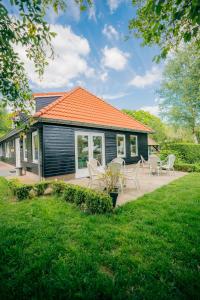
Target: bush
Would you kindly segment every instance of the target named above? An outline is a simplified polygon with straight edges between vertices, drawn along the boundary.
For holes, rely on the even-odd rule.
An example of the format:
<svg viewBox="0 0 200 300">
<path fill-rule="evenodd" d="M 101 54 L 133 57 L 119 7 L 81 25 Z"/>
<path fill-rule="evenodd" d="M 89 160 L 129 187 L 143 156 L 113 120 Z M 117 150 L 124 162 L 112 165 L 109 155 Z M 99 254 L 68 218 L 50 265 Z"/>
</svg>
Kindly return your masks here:
<svg viewBox="0 0 200 300">
<path fill-rule="evenodd" d="M 162 160 L 166 160 L 168 156 L 168 155 L 173 154 L 176 156 L 176 162 L 181 162 L 181 158 L 178 152 L 173 150 L 168 150 L 162 149 L 164 150 L 160 150 L 159 155 L 160 159 Z"/>
<path fill-rule="evenodd" d="M 86 200 L 87 196 L 90 191 L 89 189 L 77 186 L 76 189 L 74 197 L 75 197 L 74 200 L 75 204 L 79 206 L 80 206 L 86 202 Z"/>
<path fill-rule="evenodd" d="M 66 186 L 66 183 L 65 182 L 60 180 L 61 181 L 53 181 L 51 184 L 53 192 L 53 194 L 57 195 L 58 196 L 59 196 L 63 193 Z"/>
<path fill-rule="evenodd" d="M 163 149 L 168 150 L 172 153 L 174 153 L 171 151 L 175 151 L 180 159 L 184 162 L 190 164 L 200 163 L 200 144 L 182 143 L 168 143 L 163 146 Z"/>
<path fill-rule="evenodd" d="M 45 195 L 44 194 L 49 185 L 49 182 L 45 181 L 41 181 L 43 182 L 36 183 L 34 186 L 34 191 L 35 191 L 37 196 Z"/>
<path fill-rule="evenodd" d="M 65 187 L 63 193 L 63 199 L 68 202 L 73 202 L 71 203 L 75 202 L 75 195 L 78 188 L 77 186 L 70 184 L 65 184 Z"/>
<path fill-rule="evenodd" d="M 86 201 L 85 200 L 86 208 L 87 212 L 94 214 L 99 214 L 108 213 L 112 212 L 113 209 L 112 200 L 110 196 L 108 194 L 104 193 L 96 192 L 91 190 L 87 192 Z"/>
<path fill-rule="evenodd" d="M 28 185 L 22 184 L 15 187 L 15 195 L 17 199 L 18 200 L 20 201 L 26 199 L 30 197 L 30 192 L 33 188 L 33 185 Z"/>
<path fill-rule="evenodd" d="M 20 186 L 21 186 L 21 185 L 20 181 L 16 178 L 14 178 L 9 180 L 8 181 L 8 185 L 11 190 L 14 196 L 15 194 L 16 196 L 16 188 Z"/>
<path fill-rule="evenodd" d="M 183 163 L 184 162 L 175 164 L 175 170 L 187 172 L 200 172 L 200 164 L 193 164 Z"/>
</svg>

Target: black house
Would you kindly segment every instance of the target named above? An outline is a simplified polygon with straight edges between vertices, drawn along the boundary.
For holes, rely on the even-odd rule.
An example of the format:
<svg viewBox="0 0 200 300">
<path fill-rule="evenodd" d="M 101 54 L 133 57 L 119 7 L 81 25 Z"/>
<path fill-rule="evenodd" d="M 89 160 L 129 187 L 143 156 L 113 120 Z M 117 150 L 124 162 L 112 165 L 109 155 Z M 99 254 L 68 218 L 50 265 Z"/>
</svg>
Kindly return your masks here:
<svg viewBox="0 0 200 300">
<path fill-rule="evenodd" d="M 97 159 L 103 165 L 105 165 L 115 158 L 120 157 L 124 158 L 126 164 L 136 163 L 140 159 L 141 154 L 146 160 L 148 157 L 148 147 L 147 136 L 151 131 L 148 127 L 133 119 L 119 110 L 82 88 L 78 87 L 69 92 L 59 93 L 35 94 L 36 108 L 36 112 L 34 116 L 34 121 L 31 126 L 29 132 L 24 134 L 22 138 L 20 129 L 15 129 L 5 136 L 0 139 L 0 156 L 2 160 L 17 167 L 22 167 L 28 171 L 38 174 L 42 178 L 65 176 L 70 178 L 87 176 L 87 161 L 92 158 Z"/>
</svg>

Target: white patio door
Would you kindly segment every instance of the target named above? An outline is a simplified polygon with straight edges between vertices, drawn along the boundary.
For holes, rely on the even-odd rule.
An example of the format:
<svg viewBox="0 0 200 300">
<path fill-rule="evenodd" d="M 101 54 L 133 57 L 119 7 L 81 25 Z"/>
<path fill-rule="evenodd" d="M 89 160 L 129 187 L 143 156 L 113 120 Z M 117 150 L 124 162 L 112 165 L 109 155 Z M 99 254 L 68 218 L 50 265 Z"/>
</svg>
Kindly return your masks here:
<svg viewBox="0 0 200 300">
<path fill-rule="evenodd" d="M 21 167 L 20 151 L 20 138 L 16 138 L 15 141 L 15 148 L 16 162 L 16 167 Z"/>
<path fill-rule="evenodd" d="M 100 163 L 101 165 L 105 166 L 105 149 L 104 134 L 102 133 L 84 132 L 78 131 L 76 132 L 75 133 L 75 152 L 76 174 L 76 178 L 79 178 L 88 176 L 87 162 L 91 159 L 97 159 Z"/>
</svg>

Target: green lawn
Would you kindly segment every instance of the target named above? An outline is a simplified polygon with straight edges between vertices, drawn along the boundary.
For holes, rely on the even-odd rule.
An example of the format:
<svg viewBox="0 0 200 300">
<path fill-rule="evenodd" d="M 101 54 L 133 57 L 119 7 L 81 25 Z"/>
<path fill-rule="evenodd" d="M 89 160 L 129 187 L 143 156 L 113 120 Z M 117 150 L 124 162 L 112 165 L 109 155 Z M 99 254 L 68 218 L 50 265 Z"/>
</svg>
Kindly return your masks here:
<svg viewBox="0 0 200 300">
<path fill-rule="evenodd" d="M 4 179 L 0 179 L 0 299 L 7 299 L 148 299 L 199 299 L 200 295 L 200 174 L 191 174 L 180 179 L 117 210 L 114 215 L 106 216 L 90 216 L 80 212 L 79 208 L 54 197 L 43 197 L 16 203 L 12 201 Z"/>
</svg>

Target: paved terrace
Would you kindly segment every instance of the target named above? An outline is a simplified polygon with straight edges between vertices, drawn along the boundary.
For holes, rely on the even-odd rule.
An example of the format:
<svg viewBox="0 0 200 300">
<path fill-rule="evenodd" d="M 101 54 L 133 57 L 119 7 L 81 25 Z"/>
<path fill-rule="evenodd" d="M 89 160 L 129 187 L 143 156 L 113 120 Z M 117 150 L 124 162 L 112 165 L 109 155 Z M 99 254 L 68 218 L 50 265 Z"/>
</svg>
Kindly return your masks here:
<svg viewBox="0 0 200 300">
<path fill-rule="evenodd" d="M 140 188 L 138 191 L 133 183 L 129 182 L 123 192 L 123 193 L 119 194 L 117 202 L 118 206 L 136 199 L 142 196 L 147 193 L 149 193 L 173 181 L 186 175 L 188 173 L 182 172 L 177 172 L 177 171 L 170 175 L 163 172 L 160 176 L 154 175 L 149 175 L 147 169 L 141 167 L 139 171 L 139 175 L 138 175 L 140 186 Z M 34 183 L 39 181 L 39 177 L 29 172 L 22 176 L 18 177 L 16 175 L 15 173 L 9 173 L 15 170 L 13 166 L 0 162 L 0 176 L 6 177 L 7 179 L 16 178 L 16 177 L 23 183 Z M 88 186 L 88 178 L 83 178 L 79 179 L 68 180 L 67 182 L 78 185 L 83 186 Z M 133 167 L 130 164 L 128 167 L 129 168 Z"/>
</svg>

